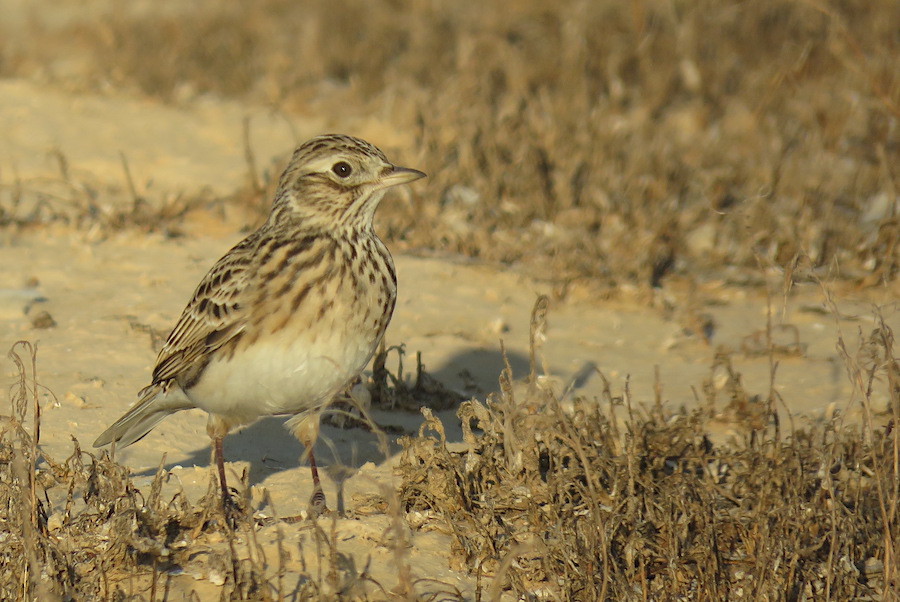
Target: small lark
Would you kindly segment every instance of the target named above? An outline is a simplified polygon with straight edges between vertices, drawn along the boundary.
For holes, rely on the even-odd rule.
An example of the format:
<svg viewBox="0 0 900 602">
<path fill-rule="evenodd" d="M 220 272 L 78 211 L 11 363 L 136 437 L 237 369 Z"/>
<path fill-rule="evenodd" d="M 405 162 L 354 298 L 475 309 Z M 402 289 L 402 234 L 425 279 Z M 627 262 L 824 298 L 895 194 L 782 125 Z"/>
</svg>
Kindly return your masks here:
<svg viewBox="0 0 900 602">
<path fill-rule="evenodd" d="M 326 506 L 312 449 L 319 432 L 319 413 L 367 364 L 383 336 L 395 306 L 396 276 L 391 254 L 373 230 L 373 215 L 387 188 L 425 177 L 420 171 L 392 165 L 378 148 L 362 140 L 339 134 L 315 137 L 298 148 L 281 177 L 271 212 L 266 222 L 222 257 L 201 281 L 158 356 L 151 384 L 140 392 L 138 402 L 94 441 L 95 448 L 115 442 L 122 448 L 142 438 L 166 416 L 180 410 L 198 407 L 209 413 L 207 431 L 212 440 L 224 507 L 233 508 L 224 469 L 223 438 L 233 429 L 269 415 L 295 415 L 285 424 L 306 448 L 314 485 L 312 508 L 321 512 Z"/>
</svg>

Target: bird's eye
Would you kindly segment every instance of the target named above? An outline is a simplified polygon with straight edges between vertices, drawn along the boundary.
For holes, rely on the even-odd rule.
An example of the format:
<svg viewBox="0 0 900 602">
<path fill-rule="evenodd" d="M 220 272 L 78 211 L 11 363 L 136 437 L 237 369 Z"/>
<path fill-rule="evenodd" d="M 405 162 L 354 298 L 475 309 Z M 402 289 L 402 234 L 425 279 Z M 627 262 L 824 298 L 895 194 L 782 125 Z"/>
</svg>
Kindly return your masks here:
<svg viewBox="0 0 900 602">
<path fill-rule="evenodd" d="M 341 161 L 333 164 L 332 170 L 336 175 L 342 178 L 346 178 L 350 176 L 352 172 L 351 166 L 347 162 Z"/>
</svg>

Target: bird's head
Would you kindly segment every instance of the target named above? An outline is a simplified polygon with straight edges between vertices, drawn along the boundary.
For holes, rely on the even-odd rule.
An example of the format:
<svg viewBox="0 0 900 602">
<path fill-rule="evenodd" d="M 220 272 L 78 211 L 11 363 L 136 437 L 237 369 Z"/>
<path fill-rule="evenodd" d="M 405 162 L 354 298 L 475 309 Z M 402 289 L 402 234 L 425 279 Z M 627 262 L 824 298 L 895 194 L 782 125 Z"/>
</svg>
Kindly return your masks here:
<svg viewBox="0 0 900 602">
<path fill-rule="evenodd" d="M 299 220 L 307 227 L 342 228 L 371 228 L 374 213 L 387 188 L 411 182 L 426 176 L 421 171 L 393 165 L 381 150 L 364 140 L 344 135 L 324 135 L 313 138 L 296 149 L 280 180 L 270 221 Z"/>
</svg>

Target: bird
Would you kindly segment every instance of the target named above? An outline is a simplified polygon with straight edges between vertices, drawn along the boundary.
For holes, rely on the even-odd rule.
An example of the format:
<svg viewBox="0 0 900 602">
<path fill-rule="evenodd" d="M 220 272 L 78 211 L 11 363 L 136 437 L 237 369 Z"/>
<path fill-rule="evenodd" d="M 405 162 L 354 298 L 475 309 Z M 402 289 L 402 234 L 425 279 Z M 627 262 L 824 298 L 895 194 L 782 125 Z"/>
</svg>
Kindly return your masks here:
<svg viewBox="0 0 900 602">
<path fill-rule="evenodd" d="M 199 408 L 208 413 L 207 425 L 224 508 L 236 508 L 226 481 L 223 440 L 229 432 L 265 416 L 290 415 L 285 425 L 304 446 L 314 485 L 309 507 L 317 514 L 327 509 L 313 450 L 319 431 L 319 415 L 332 399 L 358 377 L 380 344 L 394 311 L 398 280 L 390 251 L 373 230 L 373 217 L 387 189 L 426 177 L 424 172 L 394 165 L 375 145 L 348 135 L 331 134 L 314 137 L 297 148 L 281 176 L 267 220 L 218 260 L 200 282 L 157 356 L 150 384 L 139 392 L 135 405 L 97 437 L 93 447 L 125 447 L 141 439 L 167 416 L 184 409 Z"/>
</svg>

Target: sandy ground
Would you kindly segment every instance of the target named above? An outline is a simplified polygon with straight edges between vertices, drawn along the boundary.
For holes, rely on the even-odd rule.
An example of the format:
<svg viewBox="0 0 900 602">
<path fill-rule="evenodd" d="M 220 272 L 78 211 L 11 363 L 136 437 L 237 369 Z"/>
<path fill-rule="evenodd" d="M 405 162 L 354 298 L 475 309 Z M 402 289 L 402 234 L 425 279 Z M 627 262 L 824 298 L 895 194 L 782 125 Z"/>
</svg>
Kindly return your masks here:
<svg viewBox="0 0 900 602">
<path fill-rule="evenodd" d="M 768 321 L 765 293 L 710 280 L 692 294 L 675 279 L 655 302 L 632 293 L 613 303 L 597 300 L 588 288 L 574 289 L 561 301 L 549 286 L 518 273 L 446 258 L 396 256 L 401 295 L 386 343 L 406 345 L 406 369 L 413 369 L 418 351 L 431 375 L 464 395 L 482 397 L 494 389 L 501 366 L 500 339 L 518 376 L 528 373 L 529 313 L 538 293 L 553 296 L 543 354 L 554 385 L 561 394 L 599 395 L 603 385 L 595 370 L 600 369 L 620 395 L 628 378 L 635 403 L 652 403 L 657 369 L 664 399 L 675 407 L 693 405 L 719 349 L 730 349 L 748 392 L 765 396 L 769 388 L 770 358 L 745 351 Z M 199 278 L 242 235 L 214 225 L 193 224 L 197 235 L 174 239 L 125 231 L 104 238 L 58 226 L 20 234 L 0 231 L 0 348 L 6 350 L 20 338 L 37 342 L 39 379 L 55 396 L 45 398 L 42 444 L 54 458 L 69 456 L 74 435 L 85 447 L 134 400 L 135 392 L 148 383 L 155 355 L 147 328 L 166 332 L 174 323 Z M 240 138 L 243 118 L 251 117 L 253 146 L 261 165 L 268 165 L 326 125 L 317 121 L 293 122 L 263 109 L 208 100 L 179 109 L 131 99 L 71 95 L 20 81 L 0 81 L 0 185 L 9 191 L 17 176 L 28 191 L 60 180 L 53 149 L 63 152 L 78 179 L 121 186 L 123 151 L 142 193 L 211 190 L 221 195 L 240 186 L 247 175 Z M 837 411 L 857 420 L 857 399 L 835 345 L 841 335 L 853 354 L 860 334 L 873 329 L 873 310 L 877 305 L 895 332 L 900 332 L 899 288 L 855 291 L 846 286 L 796 285 L 788 298 L 774 295 L 770 307 L 779 342 L 800 341 L 803 355 L 779 358 L 775 387 L 798 422 L 823 419 Z M 246 470 L 257 501 L 267 489 L 280 516 L 303 512 L 310 492 L 309 472 L 300 462 L 301 447 L 274 418 L 262 420 L 225 440 L 233 474 Z M 192 500 L 207 491 L 209 454 L 203 412 L 191 410 L 169 418 L 143 440 L 117 455 L 135 474 L 138 485 L 147 485 L 161 461 Z M 343 483 L 330 479 L 325 491 L 333 508 L 341 487 L 345 510 L 358 508 L 367 495 L 392 482 L 391 458 L 384 458 L 370 433 L 326 427 L 316 453 L 325 465 L 348 465 L 356 473 Z M 384 541 L 388 517 L 378 514 L 338 520 L 340 549 L 362 565 L 369 556 L 373 574 L 388 585 L 396 579 L 394 551 Z M 415 576 L 442 580 L 472 597 L 475 578 L 452 570 L 447 561 L 447 534 L 411 532 Z M 694 315 L 707 315 L 714 326 L 710 342 L 685 333 L 689 304 Z M 413 432 L 421 417 L 414 412 L 381 412 L 376 420 Z M 217 577 L 210 569 L 191 576 L 181 587 L 215 588 Z M 394 134 L 372 124 L 352 132 L 382 144 Z M 57 325 L 35 329 L 31 318 L 46 310 Z M 451 410 L 442 414 L 452 436 L 460 438 Z M 281 527 L 289 540 L 303 537 L 302 527 Z M 13 365 L 7 361 L 2 384 L 12 383 Z M 833 295 L 838 314 L 825 305 L 825 290 Z M 775 290 L 781 291 L 779 274 L 768 274 Z M 726 437 L 731 426 L 725 421 L 716 428 Z M 675 309 L 662 311 L 664 296 Z M 713 380 L 721 387 L 721 372 Z"/>
</svg>

